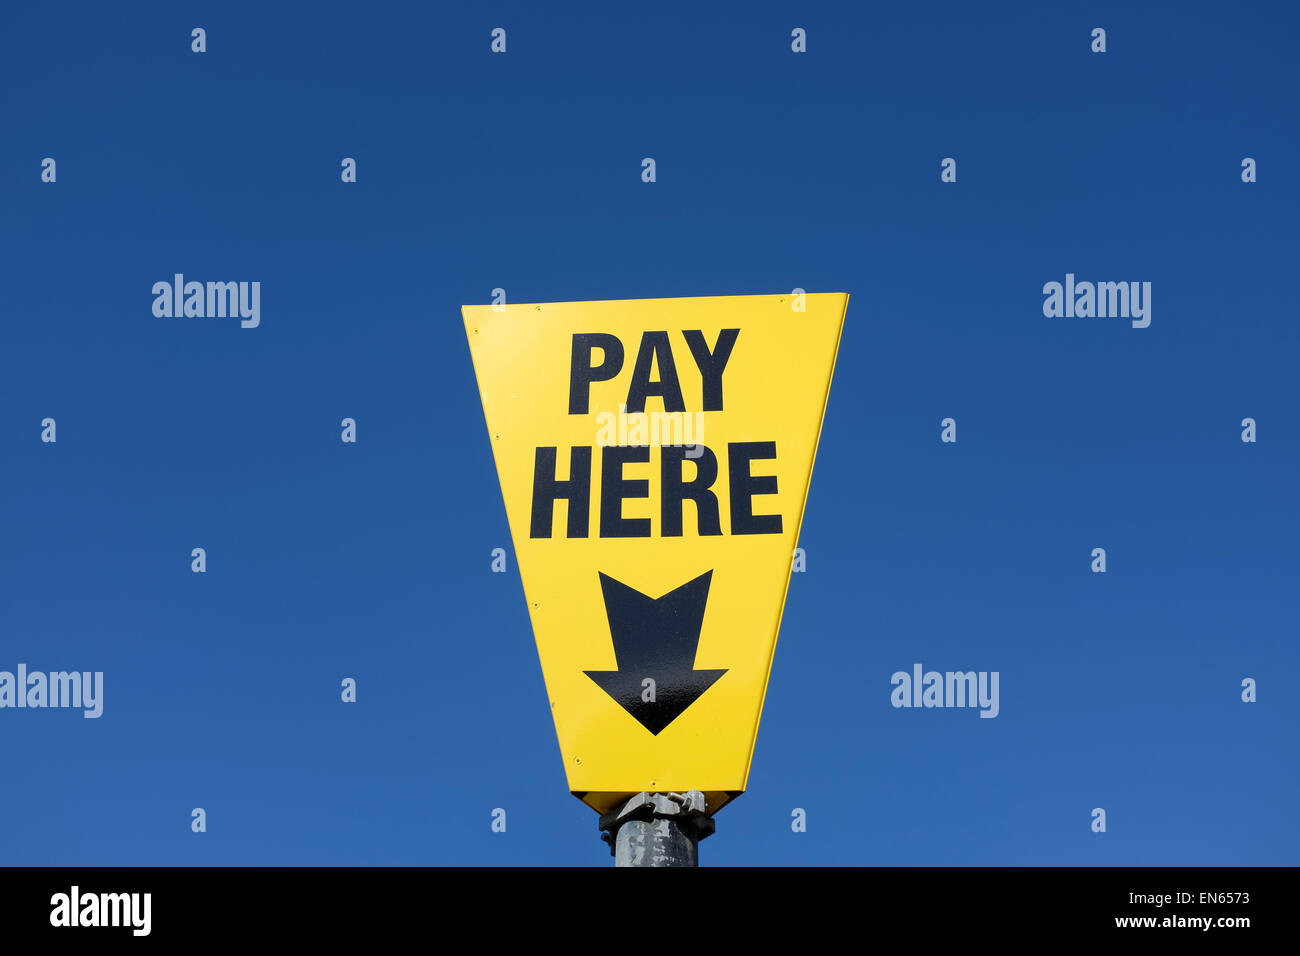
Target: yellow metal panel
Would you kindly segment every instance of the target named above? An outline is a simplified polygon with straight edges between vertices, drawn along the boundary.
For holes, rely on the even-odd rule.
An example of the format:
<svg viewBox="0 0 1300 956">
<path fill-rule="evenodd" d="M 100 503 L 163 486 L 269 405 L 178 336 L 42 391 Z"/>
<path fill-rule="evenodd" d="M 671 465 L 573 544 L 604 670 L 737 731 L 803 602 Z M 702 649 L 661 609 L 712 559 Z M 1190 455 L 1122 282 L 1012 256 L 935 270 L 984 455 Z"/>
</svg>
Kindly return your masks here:
<svg viewBox="0 0 1300 956">
<path fill-rule="evenodd" d="M 745 788 L 848 297 L 828 294 L 715 297 L 462 307 L 464 320 L 519 567 L 570 790 L 603 812 L 637 792 L 705 791 L 711 812 Z M 560 485 L 590 454 L 586 489 Z M 571 529 L 569 511 L 586 500 L 587 519 Z M 636 414 L 636 396 L 649 392 L 642 415 Z M 711 464 L 717 465 L 716 479 L 704 490 Z"/>
</svg>

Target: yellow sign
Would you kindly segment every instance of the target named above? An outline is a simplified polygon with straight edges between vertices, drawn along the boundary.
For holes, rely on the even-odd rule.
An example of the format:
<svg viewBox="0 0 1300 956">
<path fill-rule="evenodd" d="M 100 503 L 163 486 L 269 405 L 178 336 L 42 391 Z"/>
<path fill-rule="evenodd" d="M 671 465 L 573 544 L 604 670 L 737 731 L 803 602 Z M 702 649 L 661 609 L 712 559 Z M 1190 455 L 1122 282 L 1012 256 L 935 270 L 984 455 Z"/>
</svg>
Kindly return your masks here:
<svg viewBox="0 0 1300 956">
<path fill-rule="evenodd" d="M 744 791 L 848 298 L 846 294 L 779 295 L 467 306 L 462 313 L 570 791 L 602 813 L 638 792 L 704 791 L 710 813 Z"/>
</svg>

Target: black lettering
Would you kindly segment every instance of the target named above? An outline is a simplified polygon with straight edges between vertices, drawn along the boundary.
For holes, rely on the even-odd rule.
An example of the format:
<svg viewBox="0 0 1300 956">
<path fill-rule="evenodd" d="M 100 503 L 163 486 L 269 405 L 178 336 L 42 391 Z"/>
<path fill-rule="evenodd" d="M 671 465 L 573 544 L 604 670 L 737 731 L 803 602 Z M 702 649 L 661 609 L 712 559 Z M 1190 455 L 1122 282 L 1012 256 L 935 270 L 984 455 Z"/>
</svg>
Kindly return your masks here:
<svg viewBox="0 0 1300 956">
<path fill-rule="evenodd" d="M 742 442 L 730 443 L 728 447 L 728 461 L 731 521 L 731 534 L 780 534 L 783 528 L 781 515 L 753 515 L 751 496 L 761 494 L 775 494 L 779 488 L 776 476 L 751 476 L 750 471 L 750 461 L 758 459 L 776 459 L 775 441 L 761 442 Z"/>
<path fill-rule="evenodd" d="M 567 536 L 571 538 L 584 538 L 588 537 L 592 448 L 588 446 L 575 446 L 571 448 L 569 473 L 570 479 L 562 481 L 556 479 L 557 449 L 554 445 L 536 448 L 530 530 L 530 538 L 550 538 L 552 534 L 554 504 L 557 499 L 565 499 L 567 503 Z"/>
<path fill-rule="evenodd" d="M 649 498 L 649 479 L 625 479 L 622 475 L 624 465 L 628 463 L 648 463 L 650 456 L 649 446 L 604 446 L 602 452 L 600 515 L 600 538 L 635 537 L 651 537 L 651 522 L 649 518 L 623 518 L 622 513 L 622 503 L 625 498 Z"/>
<path fill-rule="evenodd" d="M 722 375 L 738 336 L 740 329 L 722 329 L 719 334 L 714 350 L 711 354 L 701 330 L 689 330 L 682 332 L 701 374 L 703 391 L 703 411 L 723 411 Z"/>
<path fill-rule="evenodd" d="M 685 407 L 667 331 L 653 331 L 643 333 L 629 389 L 626 407 L 627 413 L 640 413 L 645 411 L 647 396 L 662 396 L 665 412 L 685 412 Z M 657 360 L 660 381 L 654 383 L 649 380 L 653 360 Z"/>
<path fill-rule="evenodd" d="M 585 415 L 589 412 L 590 384 L 595 381 L 606 381 L 613 378 L 621 370 L 624 358 L 622 342 L 615 335 L 604 333 L 575 333 L 572 340 L 569 407 L 569 415 Z M 602 360 L 599 366 L 591 367 L 592 350 L 597 347 L 602 348 Z"/>
<path fill-rule="evenodd" d="M 721 535 L 718 499 L 711 488 L 718 475 L 718 462 L 713 452 L 705 446 L 698 446 L 703 453 L 699 458 L 686 459 L 687 447 L 661 447 L 662 502 L 661 509 L 663 538 L 683 535 L 683 499 L 690 498 L 695 504 L 699 536 Z M 682 477 L 682 464 L 689 459 L 695 467 L 695 474 L 691 481 L 685 482 Z"/>
</svg>

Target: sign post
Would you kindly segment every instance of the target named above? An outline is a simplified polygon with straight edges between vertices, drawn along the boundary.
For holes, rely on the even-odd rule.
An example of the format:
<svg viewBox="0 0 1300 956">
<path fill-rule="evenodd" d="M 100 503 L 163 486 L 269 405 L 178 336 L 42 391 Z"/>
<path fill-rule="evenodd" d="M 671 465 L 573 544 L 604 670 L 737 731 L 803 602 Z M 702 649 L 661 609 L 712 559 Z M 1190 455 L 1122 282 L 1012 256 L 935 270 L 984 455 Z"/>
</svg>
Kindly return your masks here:
<svg viewBox="0 0 1300 956">
<path fill-rule="evenodd" d="M 704 796 L 700 791 L 693 790 L 685 794 L 637 794 L 622 807 L 600 817 L 601 836 L 609 845 L 617 867 L 694 867 L 698 865 L 697 842 L 714 832 L 714 821 L 707 813 Z"/>
<path fill-rule="evenodd" d="M 745 789 L 847 303 L 847 294 L 774 295 L 462 307 L 465 326 L 569 789 L 598 813 L 616 858 L 693 865 L 697 841 L 712 832 L 712 815 Z"/>
</svg>

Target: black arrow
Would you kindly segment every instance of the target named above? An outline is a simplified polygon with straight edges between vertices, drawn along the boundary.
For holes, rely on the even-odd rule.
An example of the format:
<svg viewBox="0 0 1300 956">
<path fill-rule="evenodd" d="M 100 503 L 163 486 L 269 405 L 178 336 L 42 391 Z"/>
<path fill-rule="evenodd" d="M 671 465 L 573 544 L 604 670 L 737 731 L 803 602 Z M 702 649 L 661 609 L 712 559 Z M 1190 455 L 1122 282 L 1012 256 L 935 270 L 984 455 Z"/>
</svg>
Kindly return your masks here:
<svg viewBox="0 0 1300 956">
<path fill-rule="evenodd" d="M 694 665 L 711 579 L 712 570 L 656 599 L 634 589 L 600 572 L 599 576 L 616 657 L 616 671 L 583 671 L 652 734 L 657 735 L 725 674 L 726 670 L 695 670 Z M 647 679 L 653 680 L 653 686 L 642 683 Z"/>
</svg>

